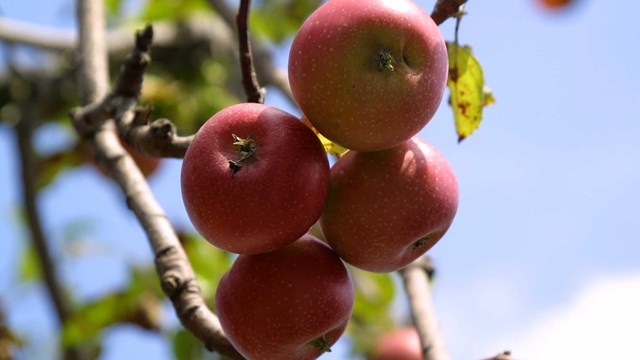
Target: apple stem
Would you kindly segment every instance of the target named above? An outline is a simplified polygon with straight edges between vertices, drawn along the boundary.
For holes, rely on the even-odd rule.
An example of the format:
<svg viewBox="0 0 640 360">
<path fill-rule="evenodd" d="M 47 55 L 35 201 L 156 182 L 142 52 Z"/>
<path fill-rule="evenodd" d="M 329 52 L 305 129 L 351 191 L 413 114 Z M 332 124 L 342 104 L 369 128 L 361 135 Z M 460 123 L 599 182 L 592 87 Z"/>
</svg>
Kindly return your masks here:
<svg viewBox="0 0 640 360">
<path fill-rule="evenodd" d="M 322 337 L 317 338 L 310 342 L 311 345 L 319 349 L 324 352 L 331 352 L 331 347 L 330 349 L 329 343 L 325 337 L 325 335 L 320 336 Z"/>
<path fill-rule="evenodd" d="M 254 140 L 252 139 L 250 134 L 246 139 L 241 138 L 235 134 L 232 134 L 233 140 L 234 140 L 233 145 L 238 147 L 239 158 L 236 160 L 229 160 L 229 166 L 233 177 L 241 168 L 242 164 L 241 163 L 247 160 L 255 157 L 257 147 Z"/>
<path fill-rule="evenodd" d="M 382 71 L 386 70 L 393 71 L 395 70 L 394 64 L 396 63 L 395 60 L 391 54 L 388 50 L 380 50 L 378 53 L 378 71 Z"/>
</svg>

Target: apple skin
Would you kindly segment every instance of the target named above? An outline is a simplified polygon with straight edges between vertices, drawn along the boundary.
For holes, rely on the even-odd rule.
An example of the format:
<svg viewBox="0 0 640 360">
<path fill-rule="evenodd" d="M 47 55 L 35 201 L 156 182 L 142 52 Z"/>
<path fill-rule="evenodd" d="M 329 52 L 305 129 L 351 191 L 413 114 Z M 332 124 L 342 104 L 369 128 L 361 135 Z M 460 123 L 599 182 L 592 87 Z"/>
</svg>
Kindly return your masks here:
<svg viewBox="0 0 640 360">
<path fill-rule="evenodd" d="M 212 244 L 226 251 L 243 254 L 263 253 L 288 245 L 304 234 L 319 219 L 328 191 L 329 164 L 324 148 L 314 133 L 293 115 L 272 107 L 259 104 L 244 103 L 231 106 L 217 113 L 206 122 L 196 134 L 185 155 L 181 175 L 181 186 L 184 205 L 190 219 L 197 231 Z M 230 161 L 238 161 L 242 156 L 241 147 L 234 145 L 234 135 L 244 139 L 250 138 L 256 155 L 241 162 L 241 166 L 234 170 Z"/>
<path fill-rule="evenodd" d="M 142 154 L 127 144 L 122 138 L 118 137 L 121 145 L 122 145 L 132 158 L 141 171 L 145 178 L 150 178 L 156 173 L 162 162 L 160 158 L 155 157 Z M 95 154 L 91 146 L 84 142 L 80 142 L 77 147 L 77 151 L 79 151 L 84 161 L 93 165 L 105 177 L 111 178 L 109 171 L 106 167 L 95 159 Z"/>
<path fill-rule="evenodd" d="M 403 327 L 384 334 L 378 340 L 367 360 L 424 360 L 422 353 L 420 339 L 417 330 L 413 327 Z"/>
<path fill-rule="evenodd" d="M 301 110 L 319 132 L 332 141 L 349 149 L 361 151 L 375 151 L 390 148 L 412 137 L 430 121 L 441 102 L 446 83 L 448 68 L 448 57 L 445 42 L 437 26 L 425 11 L 410 0 L 331 0 L 321 6 L 303 23 L 292 44 L 289 57 L 288 70 L 292 93 Z M 385 52 L 394 58 L 393 71 L 383 66 L 380 55 Z"/>
<path fill-rule="evenodd" d="M 229 340 L 240 353 L 248 359 L 261 360 L 275 359 L 282 360 L 295 360 L 316 359 L 338 340 L 344 331 L 350 317 L 354 300 L 354 291 L 348 271 L 338 256 L 325 244 L 310 235 L 305 235 L 294 243 L 270 253 L 253 255 L 240 255 L 219 283 L 215 298 L 216 311 L 223 329 Z M 313 343 L 319 339 L 326 341 L 324 350 Z"/>
<path fill-rule="evenodd" d="M 418 138 L 414 138 L 394 148 L 378 152 L 348 152 L 332 167 L 329 194 L 320 222 L 326 241 L 343 260 L 360 269 L 376 272 L 387 272 L 399 270 L 426 252 L 442 237 L 451 225 L 458 207 L 458 187 L 456 178 L 446 158 L 430 144 Z"/>
<path fill-rule="evenodd" d="M 539 4 L 548 9 L 553 10 L 559 10 L 565 8 L 573 2 L 572 0 L 536 0 Z"/>
</svg>

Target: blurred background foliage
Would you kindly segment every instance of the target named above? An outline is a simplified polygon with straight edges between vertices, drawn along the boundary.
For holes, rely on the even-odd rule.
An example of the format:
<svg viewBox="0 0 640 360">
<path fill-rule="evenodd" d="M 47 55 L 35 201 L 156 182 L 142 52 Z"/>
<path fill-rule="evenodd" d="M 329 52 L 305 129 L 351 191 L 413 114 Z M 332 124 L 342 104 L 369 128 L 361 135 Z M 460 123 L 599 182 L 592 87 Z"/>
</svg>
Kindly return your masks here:
<svg viewBox="0 0 640 360">
<path fill-rule="evenodd" d="M 207 0 L 146 0 L 136 12 L 126 15 L 126 0 L 105 0 L 110 30 L 125 28 L 133 36 L 134 30 L 148 23 L 159 24 L 174 31 L 175 37 L 156 43 L 152 50 L 153 61 L 145 77 L 141 103 L 153 105 L 153 118 L 167 118 L 175 122 L 181 134 L 193 134 L 212 115 L 226 106 L 243 101 L 237 57 L 234 30 L 218 16 Z M 20 45 L 5 44 L 11 65 L 0 77 L 0 126 L 15 126 L 28 108 L 38 121 L 33 129 L 35 138 L 44 130 L 64 135 L 63 145 L 52 148 L 43 148 L 34 143 L 31 150 L 36 161 L 37 191 L 46 189 L 71 170 L 87 166 L 96 169 L 95 161 L 72 127 L 68 112 L 79 104 L 76 80 L 77 60 L 72 49 L 49 51 L 33 48 L 28 50 L 38 65 L 26 67 L 11 58 L 12 49 Z M 176 359 L 216 359 L 219 355 L 210 353 L 189 333 L 176 324 L 167 325 L 163 318 L 173 310 L 160 288 L 153 263 L 129 265 L 128 285 L 118 289 L 105 289 L 103 296 L 82 302 L 74 294 L 72 284 L 64 284 L 72 304 L 72 315 L 57 340 L 60 347 L 81 346 L 89 358 L 98 358 L 102 350 L 105 330 L 127 324 L 164 335 L 172 345 Z M 372 274 L 351 268 L 356 290 L 356 306 L 347 333 L 351 340 L 353 353 L 367 353 L 376 336 L 395 325 L 392 310 L 394 295 L 399 283 L 394 274 Z M 254 40 L 266 49 L 291 38 L 307 15 L 320 4 L 320 0 L 265 0 L 253 2 L 250 26 Z M 216 249 L 195 233 L 181 231 L 179 236 L 192 264 L 207 302 L 212 305 L 217 282 L 233 260 L 233 255 Z M 63 225 L 63 249 L 54 247 L 53 255 L 56 266 L 61 267 L 88 252 L 110 251 L 89 241 L 92 224 L 110 219 L 79 219 L 73 223 Z M 18 209 L 15 218 L 24 229 L 25 246 L 19 261 L 19 281 L 22 287 L 42 283 L 42 271 L 34 247 L 28 245 L 28 230 L 23 209 Z M 0 359 L 10 359 L 15 348 L 38 347 L 28 333 L 14 334 L 5 323 L 0 302 Z M 128 50 L 120 47 L 110 53 L 111 75 L 114 80 Z M 201 31 L 203 26 L 210 31 Z"/>
</svg>

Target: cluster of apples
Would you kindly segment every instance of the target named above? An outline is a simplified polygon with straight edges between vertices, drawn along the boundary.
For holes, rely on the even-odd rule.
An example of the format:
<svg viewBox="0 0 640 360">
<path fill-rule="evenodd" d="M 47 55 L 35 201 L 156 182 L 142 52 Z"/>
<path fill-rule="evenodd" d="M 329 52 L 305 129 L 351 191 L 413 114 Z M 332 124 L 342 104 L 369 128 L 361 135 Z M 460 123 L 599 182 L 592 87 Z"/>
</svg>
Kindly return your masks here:
<svg viewBox="0 0 640 360">
<path fill-rule="evenodd" d="M 442 99 L 448 68 L 447 52 L 443 38 L 430 16 L 410 0 L 330 0 L 318 8 L 304 23 L 293 41 L 289 61 L 289 77 L 293 94 L 307 121 L 328 139 L 350 150 L 330 168 L 324 148 L 314 131 L 298 118 L 272 106 L 247 103 L 235 105 L 214 114 L 197 133 L 184 157 L 181 178 L 182 195 L 187 213 L 197 231 L 217 248 L 240 254 L 218 284 L 215 306 L 223 329 L 237 350 L 249 359 L 316 359 L 343 334 L 353 308 L 353 285 L 343 261 L 367 271 L 384 272 L 396 271 L 423 254 L 440 239 L 452 223 L 458 204 L 457 181 L 446 159 L 432 145 L 414 137 L 432 118 Z M 321 241 L 306 233 L 318 220 L 325 239 Z"/>
</svg>

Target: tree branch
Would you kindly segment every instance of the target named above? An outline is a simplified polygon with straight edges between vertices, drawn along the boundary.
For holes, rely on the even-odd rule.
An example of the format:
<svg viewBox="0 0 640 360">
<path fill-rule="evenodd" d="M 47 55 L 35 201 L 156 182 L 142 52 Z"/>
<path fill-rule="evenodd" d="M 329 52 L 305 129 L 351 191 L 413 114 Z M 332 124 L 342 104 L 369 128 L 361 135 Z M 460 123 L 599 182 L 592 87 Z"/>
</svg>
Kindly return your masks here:
<svg viewBox="0 0 640 360">
<path fill-rule="evenodd" d="M 445 349 L 441 334 L 438 327 L 430 291 L 429 278 L 433 273 L 433 267 L 430 260 L 426 257 L 421 257 L 416 260 L 400 271 L 403 279 L 404 285 L 409 301 L 412 319 L 420 337 L 424 359 L 427 360 L 448 360 L 449 357 Z"/>
<path fill-rule="evenodd" d="M 288 80 L 288 76 L 285 71 L 276 67 L 273 63 L 270 53 L 266 48 L 259 43 L 253 42 L 251 44 L 253 51 L 254 66 L 256 67 L 256 71 L 260 76 L 264 83 L 273 85 L 285 95 L 294 106 L 297 106 L 292 94 Z M 225 0 L 208 0 L 209 3 L 213 10 L 218 14 L 231 30 L 237 31 L 236 27 L 234 14 L 227 4 Z"/>
<path fill-rule="evenodd" d="M 236 18 L 236 22 L 238 34 L 239 46 L 239 53 L 242 77 L 242 83 L 249 102 L 260 103 L 264 103 L 265 90 L 260 87 L 253 64 L 251 45 L 249 38 L 248 19 L 251 0 L 241 0 L 238 13 Z"/>
<path fill-rule="evenodd" d="M 465 4 L 468 0 L 438 0 L 435 5 L 432 11 L 431 16 L 434 21 L 437 25 L 441 24 L 449 18 L 457 15 L 459 11 L 461 6 Z"/>
<path fill-rule="evenodd" d="M 91 134 L 108 119 L 116 118 L 119 135 L 132 147 L 144 154 L 159 157 L 169 157 L 182 158 L 193 136 L 184 137 L 178 136 L 175 125 L 167 119 L 159 119 L 150 124 L 151 107 L 137 108 L 142 87 L 143 77 L 151 58 L 149 53 L 153 37 L 153 28 L 148 26 L 141 31 L 136 32 L 135 50 L 129 54 L 121 67 L 119 76 L 115 87 L 101 102 L 74 110 L 72 116 L 76 121 L 76 126 L 81 134 Z"/>
<path fill-rule="evenodd" d="M 163 210 L 153 195 L 148 184 L 134 162 L 120 144 L 112 121 L 106 121 L 92 133 L 85 134 L 94 148 L 97 157 L 110 171 L 125 195 L 129 207 L 135 214 L 145 231 L 155 255 L 155 263 L 163 291 L 171 300 L 178 316 L 184 326 L 203 342 L 208 349 L 215 350 L 232 359 L 242 359 L 241 355 L 233 348 L 224 335 L 217 318 L 206 306 L 192 268 L 175 232 Z M 100 98 L 106 96 L 106 66 L 101 68 L 92 60 L 106 56 L 107 50 L 104 42 L 105 30 L 100 19 L 104 19 L 101 0 L 78 0 L 78 13 L 82 43 L 94 38 L 103 46 L 95 46 L 80 43 L 83 72 L 88 78 L 81 78 L 82 88 L 94 96 L 83 96 L 86 105 L 91 101 L 90 109 L 98 109 L 103 102 L 95 102 Z M 100 73 L 87 72 L 88 68 L 98 68 Z M 81 122 L 83 118 L 73 117 L 74 124 Z M 101 93 L 90 88 L 94 86 L 105 91 Z M 84 130 L 83 124 L 79 124 L 80 131 Z M 84 113 L 81 109 L 73 114 Z"/>
<path fill-rule="evenodd" d="M 484 359 L 482 360 L 516 360 L 511 357 L 511 352 L 507 350 L 508 351 L 505 351 L 492 357 Z"/>
<path fill-rule="evenodd" d="M 53 260 L 43 228 L 37 202 L 37 197 L 35 167 L 35 160 L 33 156 L 32 139 L 34 123 L 36 118 L 33 107 L 21 106 L 21 117 L 15 127 L 20 161 L 23 201 L 25 208 L 28 227 L 31 235 L 31 242 L 36 252 L 40 266 L 40 272 L 43 276 L 45 285 L 53 304 L 60 327 L 62 329 L 73 313 L 63 287 L 60 283 L 58 272 Z M 64 349 L 64 359 L 84 359 L 81 349 L 75 347 Z"/>
</svg>

